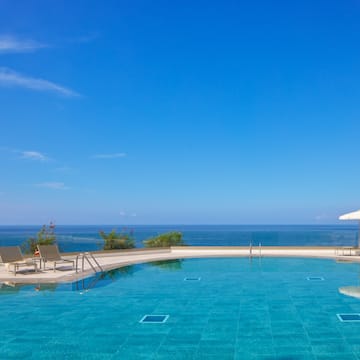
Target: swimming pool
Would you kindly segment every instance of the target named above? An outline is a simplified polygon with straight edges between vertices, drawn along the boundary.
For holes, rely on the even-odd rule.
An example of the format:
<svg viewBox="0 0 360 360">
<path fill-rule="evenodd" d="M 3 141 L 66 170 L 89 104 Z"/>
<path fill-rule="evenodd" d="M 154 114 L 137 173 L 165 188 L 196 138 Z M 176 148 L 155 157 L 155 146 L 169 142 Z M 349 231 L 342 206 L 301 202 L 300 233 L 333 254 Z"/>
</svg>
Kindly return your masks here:
<svg viewBox="0 0 360 360">
<path fill-rule="evenodd" d="M 333 260 L 292 258 L 211 258 L 181 260 L 131 266 L 69 285 L 31 285 L 14 287 L 3 285 L 0 291 L 1 324 L 0 331 L 0 359 L 228 359 L 360 359 L 360 322 L 341 322 L 337 314 L 360 313 L 360 299 L 340 294 L 338 288 L 346 286 L 359 286 L 360 265 L 352 263 L 337 263 Z M 169 316 L 164 323 L 140 323 L 146 314 Z"/>
</svg>

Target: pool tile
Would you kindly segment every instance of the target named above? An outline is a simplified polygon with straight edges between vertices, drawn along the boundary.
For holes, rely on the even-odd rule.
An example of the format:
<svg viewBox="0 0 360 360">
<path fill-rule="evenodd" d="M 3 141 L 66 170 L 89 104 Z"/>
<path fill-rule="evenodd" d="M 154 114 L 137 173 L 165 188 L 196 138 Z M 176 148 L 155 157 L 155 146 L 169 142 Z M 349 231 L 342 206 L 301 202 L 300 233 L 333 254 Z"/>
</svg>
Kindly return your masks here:
<svg viewBox="0 0 360 360">
<path fill-rule="evenodd" d="M 191 359 L 196 355 L 198 347 L 195 345 L 196 346 L 180 345 L 182 346 L 176 345 L 164 345 L 164 344 L 160 346 L 155 355 L 155 359 L 177 359 L 182 360 Z"/>
<path fill-rule="evenodd" d="M 358 360 L 358 358 L 355 354 L 351 353 L 344 353 L 338 354 L 340 353 L 337 353 L 333 354 L 326 354 L 324 355 L 320 354 L 316 354 L 316 360 L 354 360 Z"/>
<path fill-rule="evenodd" d="M 318 355 L 327 354 L 332 354 L 330 355 L 337 354 L 349 353 L 353 352 L 351 346 L 342 341 L 335 342 L 333 341 L 326 343 L 325 344 L 325 340 L 323 344 L 312 344 L 312 349 L 314 354 Z"/>
</svg>

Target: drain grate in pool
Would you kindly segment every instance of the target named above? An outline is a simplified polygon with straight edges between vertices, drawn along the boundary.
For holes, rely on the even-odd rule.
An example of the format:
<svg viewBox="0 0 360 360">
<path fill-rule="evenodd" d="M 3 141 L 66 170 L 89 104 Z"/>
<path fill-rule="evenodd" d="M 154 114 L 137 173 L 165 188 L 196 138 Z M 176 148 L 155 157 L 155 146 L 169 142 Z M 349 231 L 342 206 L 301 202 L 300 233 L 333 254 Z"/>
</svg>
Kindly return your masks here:
<svg viewBox="0 0 360 360">
<path fill-rule="evenodd" d="M 140 321 L 140 323 L 165 323 L 169 317 L 169 315 L 145 315 Z"/>
<path fill-rule="evenodd" d="M 307 277 L 307 280 L 310 281 L 324 281 L 324 278 L 322 277 L 318 277 L 315 276 L 311 277 Z"/>
<path fill-rule="evenodd" d="M 340 321 L 345 322 L 360 322 L 360 314 L 358 313 L 350 313 L 348 314 L 337 314 L 337 318 L 338 317 Z"/>
<path fill-rule="evenodd" d="M 185 276 L 184 281 L 200 281 L 201 279 L 201 277 L 186 277 Z"/>
</svg>

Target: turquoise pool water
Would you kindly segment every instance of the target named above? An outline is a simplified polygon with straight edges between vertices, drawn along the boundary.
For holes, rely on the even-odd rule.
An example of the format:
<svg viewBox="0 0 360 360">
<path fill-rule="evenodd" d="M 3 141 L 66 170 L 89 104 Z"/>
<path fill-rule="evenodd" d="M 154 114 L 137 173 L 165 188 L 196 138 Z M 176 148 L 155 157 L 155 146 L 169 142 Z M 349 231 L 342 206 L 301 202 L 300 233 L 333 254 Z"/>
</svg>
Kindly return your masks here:
<svg viewBox="0 0 360 360">
<path fill-rule="evenodd" d="M 338 288 L 346 286 L 359 286 L 359 264 L 339 263 L 329 260 L 291 258 L 267 258 L 250 260 L 245 258 L 193 259 L 132 266 L 70 285 L 50 286 L 29 285 L 21 287 L 2 286 L 0 293 L 1 324 L 0 331 L 0 359 L 200 359 L 360 359 L 360 322 L 340 322 L 337 313 L 360 313 L 360 299 L 340 294 Z M 170 316 L 165 323 L 139 323 L 146 314 Z M 184 281 L 185 277 L 193 280 Z"/>
</svg>

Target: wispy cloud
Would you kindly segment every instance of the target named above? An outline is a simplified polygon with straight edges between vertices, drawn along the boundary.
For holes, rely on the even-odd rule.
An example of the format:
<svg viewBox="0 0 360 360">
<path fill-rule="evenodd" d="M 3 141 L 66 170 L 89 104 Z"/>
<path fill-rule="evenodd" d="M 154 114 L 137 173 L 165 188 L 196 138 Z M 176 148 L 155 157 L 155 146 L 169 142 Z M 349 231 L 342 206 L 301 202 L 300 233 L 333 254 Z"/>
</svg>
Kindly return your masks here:
<svg viewBox="0 0 360 360">
<path fill-rule="evenodd" d="M 110 154 L 97 154 L 92 156 L 92 158 L 97 159 L 109 159 L 122 158 L 127 156 L 127 154 L 125 153 L 114 153 Z"/>
<path fill-rule="evenodd" d="M 34 51 L 38 49 L 47 47 L 47 45 L 30 39 L 22 39 L 7 35 L 0 35 L 0 53 L 13 53 L 30 52 Z"/>
<path fill-rule="evenodd" d="M 45 188 L 56 190 L 67 190 L 70 188 L 66 186 L 65 185 L 63 182 L 43 182 L 45 183 L 41 183 L 35 184 L 36 187 L 40 187 Z"/>
<path fill-rule="evenodd" d="M 10 147 L 2 146 L 0 146 L 0 152 L 3 152 L 15 155 L 16 160 L 17 159 L 21 159 L 37 161 L 44 161 L 42 162 L 53 160 L 43 153 L 38 151 L 30 150 L 26 151 Z"/>
<path fill-rule="evenodd" d="M 39 91 L 49 92 L 53 92 L 63 96 L 70 97 L 77 97 L 81 95 L 70 89 L 49 81 L 43 79 L 37 78 L 28 77 L 18 73 L 10 69 L 4 67 L 0 67 L 0 86 L 17 87 L 25 88 L 34 90 Z"/>
<path fill-rule="evenodd" d="M 46 161 L 50 159 L 45 155 L 37 151 L 22 151 L 21 154 L 21 158 L 38 161 Z"/>
</svg>

